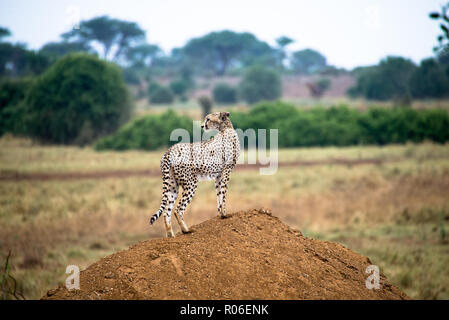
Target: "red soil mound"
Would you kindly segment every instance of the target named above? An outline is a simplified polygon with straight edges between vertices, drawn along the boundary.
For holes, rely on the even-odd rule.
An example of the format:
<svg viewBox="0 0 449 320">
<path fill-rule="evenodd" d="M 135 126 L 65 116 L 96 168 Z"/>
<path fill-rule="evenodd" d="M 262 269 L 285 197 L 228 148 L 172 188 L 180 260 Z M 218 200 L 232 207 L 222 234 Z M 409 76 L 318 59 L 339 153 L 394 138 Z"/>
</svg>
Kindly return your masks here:
<svg viewBox="0 0 449 320">
<path fill-rule="evenodd" d="M 365 280 L 369 275 L 364 272 L 371 263 L 369 259 L 351 251 L 340 244 L 306 238 L 299 232 L 288 227 L 266 210 L 253 210 L 245 212 L 238 212 L 223 220 L 218 217 L 192 227 L 193 233 L 170 239 L 155 239 L 141 242 L 124 251 L 108 256 L 93 264 L 80 273 L 80 290 L 70 291 L 62 287 L 49 291 L 43 299 L 409 299 L 406 295 L 390 284 L 382 273 L 380 279 L 380 289 L 366 289 Z"/>
</svg>

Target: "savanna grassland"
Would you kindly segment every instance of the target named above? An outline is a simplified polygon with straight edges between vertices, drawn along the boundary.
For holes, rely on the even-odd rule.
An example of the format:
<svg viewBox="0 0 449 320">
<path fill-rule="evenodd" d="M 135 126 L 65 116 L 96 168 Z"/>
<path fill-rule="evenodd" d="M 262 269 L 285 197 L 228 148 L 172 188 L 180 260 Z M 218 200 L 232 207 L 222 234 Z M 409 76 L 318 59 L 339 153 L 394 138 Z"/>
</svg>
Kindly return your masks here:
<svg viewBox="0 0 449 320">
<path fill-rule="evenodd" d="M 228 201 L 228 212 L 263 207 L 268 207 L 287 224 L 302 231 L 306 236 L 342 243 L 351 249 L 369 257 L 392 282 L 413 298 L 432 299 L 449 299 L 449 171 L 449 146 L 426 143 L 379 147 L 311 148 L 284 149 L 279 151 L 279 163 L 307 161 L 308 165 L 281 166 L 275 175 L 262 176 L 258 170 L 235 170 L 231 177 Z M 102 257 L 145 239 L 164 236 L 163 222 L 159 221 L 151 228 L 148 223 L 149 217 L 158 208 L 161 194 L 161 184 L 159 176 L 149 175 L 113 176 L 77 179 L 76 175 L 85 172 L 113 172 L 117 170 L 158 170 L 160 156 L 164 151 L 97 152 L 90 148 L 44 146 L 34 145 L 28 140 L 4 137 L 0 141 L 0 261 L 3 266 L 7 253 L 11 250 L 11 274 L 18 280 L 19 288 L 28 299 L 39 298 L 49 289 L 66 280 L 66 265 L 78 265 L 82 269 Z M 213 182 L 203 182 L 186 214 L 187 224 L 193 225 L 217 215 Z M 14 179 L 21 174 L 70 173 L 71 179 Z M 376 159 L 373 163 L 350 164 L 336 160 Z"/>
</svg>

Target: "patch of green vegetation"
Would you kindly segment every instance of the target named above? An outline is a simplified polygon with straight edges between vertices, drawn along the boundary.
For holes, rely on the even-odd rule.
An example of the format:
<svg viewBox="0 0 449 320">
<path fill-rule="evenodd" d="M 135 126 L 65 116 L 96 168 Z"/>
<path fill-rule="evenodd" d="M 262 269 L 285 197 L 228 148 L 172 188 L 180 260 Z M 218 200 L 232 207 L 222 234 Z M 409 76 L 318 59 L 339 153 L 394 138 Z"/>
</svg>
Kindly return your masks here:
<svg viewBox="0 0 449 320">
<path fill-rule="evenodd" d="M 294 105 L 279 101 L 277 102 L 263 102 L 254 106 L 247 112 L 233 111 L 230 118 L 235 127 L 244 131 L 250 129 L 278 129 L 278 146 L 286 148 L 320 146 L 382 145 L 394 143 L 403 144 L 410 142 L 419 143 L 427 140 L 439 143 L 449 142 L 449 114 L 446 110 L 436 109 L 427 109 L 421 110 L 406 108 L 391 108 L 373 107 L 365 111 L 350 108 L 345 105 L 333 106 L 329 108 L 297 109 Z M 151 115 L 140 118 L 124 126 L 117 134 L 99 141 L 96 145 L 97 150 L 105 150 L 110 149 L 117 150 L 138 149 L 151 150 L 172 144 L 168 139 L 172 130 L 178 128 L 183 128 L 191 132 L 192 128 L 192 121 L 189 117 L 180 118 L 173 112 L 169 114 Z M 401 173 L 396 168 L 388 174 L 395 175 Z M 415 152 L 412 148 L 408 148 L 405 155 Z M 269 136 L 266 145 L 270 146 Z"/>
</svg>

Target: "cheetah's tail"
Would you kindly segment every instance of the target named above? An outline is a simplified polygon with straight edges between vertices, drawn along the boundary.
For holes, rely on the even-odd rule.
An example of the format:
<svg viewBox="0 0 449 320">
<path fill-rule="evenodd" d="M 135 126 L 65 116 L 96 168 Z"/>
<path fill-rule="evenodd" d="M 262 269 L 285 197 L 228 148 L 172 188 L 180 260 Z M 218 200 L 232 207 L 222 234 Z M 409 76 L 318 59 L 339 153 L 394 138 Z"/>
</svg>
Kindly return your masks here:
<svg viewBox="0 0 449 320">
<path fill-rule="evenodd" d="M 164 210 L 168 199 L 168 197 L 165 192 L 164 194 L 161 203 L 161 205 L 158 211 L 151 217 L 150 221 L 150 225 L 151 225 L 160 217 Z"/>
<path fill-rule="evenodd" d="M 158 211 L 151 217 L 150 221 L 150 225 L 152 225 L 161 215 L 164 211 L 168 201 L 168 188 L 169 184 L 168 182 L 170 179 L 170 168 L 169 164 L 167 160 L 167 154 L 164 154 L 164 155 L 161 162 L 161 168 L 163 184 L 163 194 L 160 207 Z"/>
</svg>

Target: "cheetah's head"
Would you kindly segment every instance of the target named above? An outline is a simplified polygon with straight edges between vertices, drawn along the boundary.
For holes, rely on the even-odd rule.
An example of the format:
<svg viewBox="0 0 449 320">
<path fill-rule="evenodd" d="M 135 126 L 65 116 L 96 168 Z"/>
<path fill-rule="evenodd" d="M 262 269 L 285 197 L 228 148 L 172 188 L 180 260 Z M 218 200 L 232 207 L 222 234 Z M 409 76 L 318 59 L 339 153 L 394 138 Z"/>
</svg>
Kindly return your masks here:
<svg viewBox="0 0 449 320">
<path fill-rule="evenodd" d="M 228 112 L 215 112 L 217 113 L 213 113 L 206 116 L 201 126 L 201 128 L 205 130 L 206 131 L 213 129 L 220 131 L 225 129 L 228 128 L 232 128 L 232 124 L 230 120 L 229 119 L 230 113 Z"/>
</svg>

